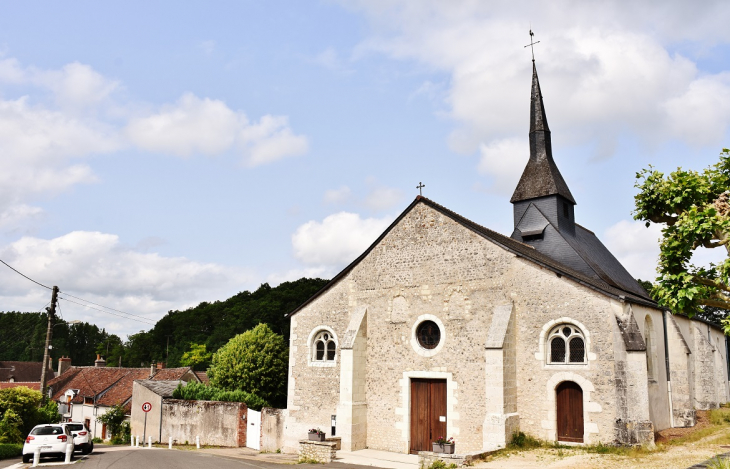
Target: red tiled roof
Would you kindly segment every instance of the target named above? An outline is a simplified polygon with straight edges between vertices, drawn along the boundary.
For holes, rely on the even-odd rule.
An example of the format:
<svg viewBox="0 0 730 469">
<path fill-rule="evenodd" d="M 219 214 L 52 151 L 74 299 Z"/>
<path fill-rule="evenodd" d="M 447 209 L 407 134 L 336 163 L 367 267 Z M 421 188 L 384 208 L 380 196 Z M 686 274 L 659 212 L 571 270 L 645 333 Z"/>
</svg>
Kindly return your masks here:
<svg viewBox="0 0 730 469">
<path fill-rule="evenodd" d="M 72 367 L 49 383 L 53 390 L 53 400 L 60 401 L 67 389 L 79 389 L 78 394 L 73 398 L 72 403 L 83 403 L 84 397 L 96 397 L 96 404 L 104 406 L 111 406 L 121 404 L 127 407 L 132 396 L 133 384 L 135 380 L 150 378 L 150 368 L 83 367 Z M 189 366 L 179 368 L 168 368 L 154 371 L 153 380 L 179 380 L 192 370 Z"/>
<path fill-rule="evenodd" d="M 161 381 L 178 380 L 182 378 L 185 374 L 192 371 L 191 367 L 181 367 L 177 368 L 165 368 L 157 370 L 155 374 L 151 379 L 157 381 Z"/>
<path fill-rule="evenodd" d="M 204 371 L 194 371 L 195 374 L 201 382 L 205 384 L 209 384 L 209 378 L 206 372 Z"/>
<path fill-rule="evenodd" d="M 4 383 L 0 383 L 0 390 L 5 389 L 19 387 L 23 386 L 35 390 L 40 390 L 40 382 L 18 382 L 6 383 L 2 382 Z"/>
<path fill-rule="evenodd" d="M 0 361 L 0 382 L 7 382 L 12 379 L 16 382 L 40 382 L 43 366 L 42 362 L 3 361 Z M 47 371 L 47 375 L 49 378 L 54 376 L 53 370 L 50 366 Z"/>
</svg>

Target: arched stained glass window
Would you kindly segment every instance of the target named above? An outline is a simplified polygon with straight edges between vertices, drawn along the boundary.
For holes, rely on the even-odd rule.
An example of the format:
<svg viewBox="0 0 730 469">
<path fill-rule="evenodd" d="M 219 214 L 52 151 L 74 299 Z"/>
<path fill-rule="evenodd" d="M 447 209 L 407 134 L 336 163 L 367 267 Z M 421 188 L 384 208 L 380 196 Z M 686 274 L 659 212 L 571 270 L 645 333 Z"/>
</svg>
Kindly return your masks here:
<svg viewBox="0 0 730 469">
<path fill-rule="evenodd" d="M 586 354 L 585 339 L 581 330 L 577 327 L 571 324 L 562 324 L 553 328 L 548 336 L 548 341 L 549 347 L 547 360 L 549 364 L 582 364 L 586 363 Z"/>
<path fill-rule="evenodd" d="M 327 331 L 321 331 L 314 337 L 313 357 L 313 361 L 322 362 L 330 362 L 335 361 L 336 353 L 336 344 L 331 334 Z"/>
</svg>

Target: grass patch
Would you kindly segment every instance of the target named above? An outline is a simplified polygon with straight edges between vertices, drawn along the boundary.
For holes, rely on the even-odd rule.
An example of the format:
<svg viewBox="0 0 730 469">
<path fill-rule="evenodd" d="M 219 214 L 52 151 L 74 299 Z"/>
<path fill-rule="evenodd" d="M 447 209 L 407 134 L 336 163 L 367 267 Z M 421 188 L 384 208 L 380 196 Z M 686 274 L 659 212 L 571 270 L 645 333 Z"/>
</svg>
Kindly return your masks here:
<svg viewBox="0 0 730 469">
<path fill-rule="evenodd" d="M 730 459 L 722 458 L 718 456 L 708 462 L 706 466 L 707 469 L 730 469 Z"/>
<path fill-rule="evenodd" d="M 428 466 L 428 469 L 456 469 L 457 467 L 458 466 L 454 463 L 450 463 L 448 466 L 444 461 L 440 460 L 436 460 L 432 464 Z"/>
<path fill-rule="evenodd" d="M 507 445 L 507 449 L 514 450 L 525 450 L 543 447 L 546 446 L 544 442 L 522 432 L 513 433 L 511 442 Z"/>
<path fill-rule="evenodd" d="M 300 457 L 298 461 L 296 462 L 299 464 L 322 464 L 322 463 L 315 459 L 310 458 L 306 457 Z"/>
<path fill-rule="evenodd" d="M 22 452 L 23 444 L 16 444 L 8 443 L 6 444 L 0 444 L 0 459 L 4 459 L 16 457 L 21 456 Z"/>
<path fill-rule="evenodd" d="M 714 409 L 709 411 L 709 420 L 712 425 L 722 426 L 730 424 L 730 408 L 722 408 L 718 409 Z"/>
</svg>

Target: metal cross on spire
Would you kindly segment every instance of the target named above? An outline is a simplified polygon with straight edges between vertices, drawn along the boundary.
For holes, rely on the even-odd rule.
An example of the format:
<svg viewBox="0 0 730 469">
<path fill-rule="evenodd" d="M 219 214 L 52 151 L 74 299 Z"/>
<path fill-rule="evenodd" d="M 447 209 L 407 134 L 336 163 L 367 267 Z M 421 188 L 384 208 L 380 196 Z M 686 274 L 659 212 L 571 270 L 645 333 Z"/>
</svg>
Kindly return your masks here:
<svg viewBox="0 0 730 469">
<path fill-rule="evenodd" d="M 540 41 L 534 42 L 534 34 L 532 30 L 530 28 L 529 34 L 531 39 L 531 43 L 527 45 L 524 46 L 524 48 L 529 47 L 527 46 L 531 47 L 532 56 L 532 60 L 533 62 L 535 61 L 534 54 L 534 45 L 540 43 Z"/>
<path fill-rule="evenodd" d="M 415 187 L 418 189 L 419 189 L 419 195 L 423 196 L 422 195 L 422 188 L 426 186 L 421 182 L 419 182 L 419 185 Z"/>
</svg>

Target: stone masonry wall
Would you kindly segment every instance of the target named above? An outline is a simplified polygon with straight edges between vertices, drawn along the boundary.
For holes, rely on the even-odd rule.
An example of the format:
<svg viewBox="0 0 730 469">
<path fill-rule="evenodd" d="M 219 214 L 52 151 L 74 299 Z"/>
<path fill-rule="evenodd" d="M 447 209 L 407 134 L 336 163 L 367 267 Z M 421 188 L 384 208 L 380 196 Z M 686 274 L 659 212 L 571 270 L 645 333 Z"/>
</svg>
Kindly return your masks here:
<svg viewBox="0 0 730 469">
<path fill-rule="evenodd" d="M 617 330 L 611 299 L 510 253 L 423 204 L 417 204 L 360 263 L 331 288 L 291 318 L 290 367 L 286 448 L 296 452 L 298 440 L 305 437 L 307 428 L 319 427 L 326 430 L 339 402 L 339 359 L 332 367 L 313 366 L 309 357 L 309 336 L 325 325 L 341 340 L 353 310 L 367 306 L 367 356 L 366 360 L 367 444 L 369 448 L 403 453 L 409 451 L 410 419 L 410 378 L 426 377 L 447 379 L 447 434 L 456 438 L 461 452 L 482 451 L 485 446 L 483 427 L 486 414 L 485 339 L 495 305 L 514 304 L 515 352 L 505 365 L 516 368 L 516 385 L 509 384 L 505 392 L 516 405 L 516 416 L 509 426 L 551 441 L 556 438 L 555 389 L 564 380 L 576 381 L 584 391 L 585 442 L 613 442 L 615 437 L 616 402 L 615 377 L 617 344 L 613 340 Z M 546 365 L 545 337 L 552 327 L 565 322 L 578 326 L 586 336 L 588 363 L 578 365 Z M 439 351 L 429 356 L 414 341 L 414 328 L 422 319 L 433 319 L 443 328 Z"/>
</svg>

